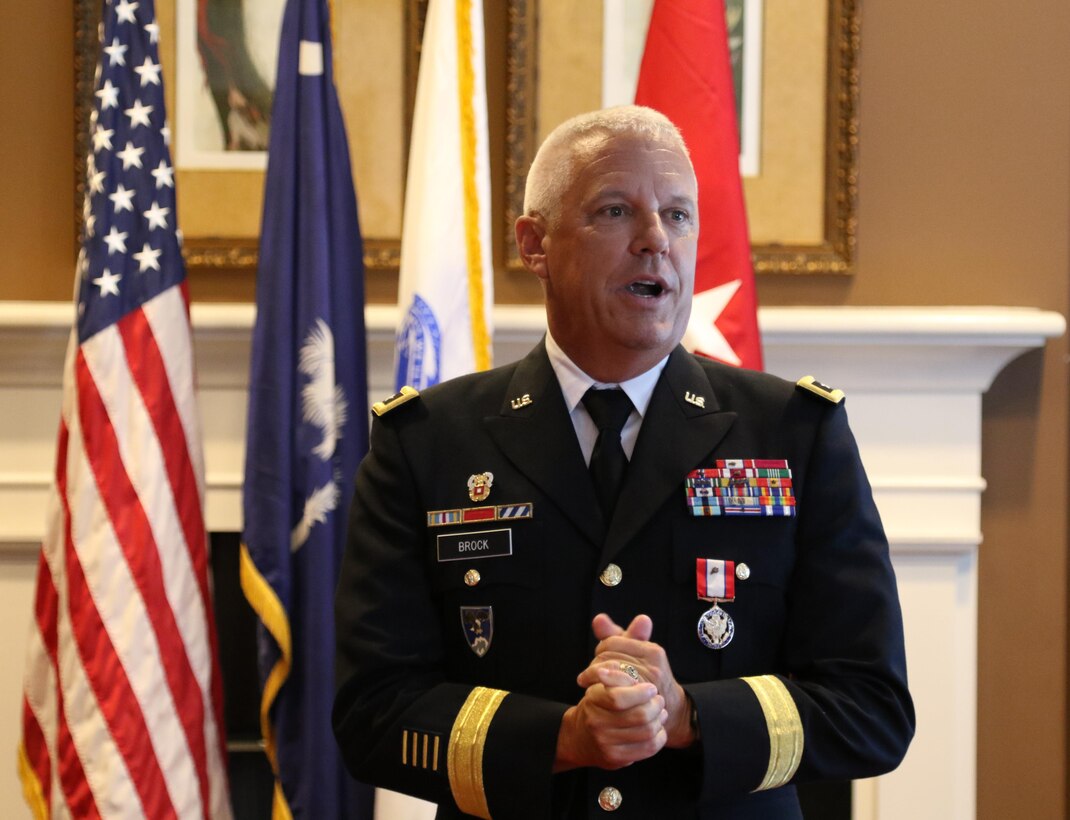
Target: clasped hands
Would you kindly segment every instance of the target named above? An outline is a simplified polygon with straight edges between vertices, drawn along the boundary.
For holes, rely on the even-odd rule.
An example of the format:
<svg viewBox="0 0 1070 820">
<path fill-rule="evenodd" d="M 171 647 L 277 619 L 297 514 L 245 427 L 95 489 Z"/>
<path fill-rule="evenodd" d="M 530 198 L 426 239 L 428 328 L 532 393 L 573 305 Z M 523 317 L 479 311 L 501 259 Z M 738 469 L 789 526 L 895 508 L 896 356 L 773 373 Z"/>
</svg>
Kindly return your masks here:
<svg viewBox="0 0 1070 820">
<path fill-rule="evenodd" d="M 586 690 L 580 701 L 565 712 L 559 732 L 554 771 L 591 766 L 610 770 L 621 768 L 654 755 L 664 747 L 685 748 L 695 741 L 690 721 L 690 703 L 683 689 L 675 680 L 664 649 L 650 640 L 653 628 L 652 620 L 646 615 L 637 615 L 625 630 L 607 615 L 599 614 L 592 620 L 592 630 L 599 641 L 592 661 L 578 676 L 577 683 Z"/>
</svg>

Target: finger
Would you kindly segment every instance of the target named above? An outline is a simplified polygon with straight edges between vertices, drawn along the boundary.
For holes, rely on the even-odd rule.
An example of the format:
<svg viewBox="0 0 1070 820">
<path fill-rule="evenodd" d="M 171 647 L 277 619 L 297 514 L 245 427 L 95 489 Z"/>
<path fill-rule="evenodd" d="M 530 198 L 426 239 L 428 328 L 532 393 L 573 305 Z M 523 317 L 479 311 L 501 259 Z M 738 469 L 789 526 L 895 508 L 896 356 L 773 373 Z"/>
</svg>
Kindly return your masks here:
<svg viewBox="0 0 1070 820">
<path fill-rule="evenodd" d="M 633 683 L 639 683 L 643 681 L 643 678 L 640 671 L 634 664 L 627 661 L 620 661 L 617 665 L 617 670 L 628 676 Z"/>
<path fill-rule="evenodd" d="M 624 636 L 643 642 L 649 641 L 652 635 L 653 629 L 652 619 L 648 616 L 644 614 L 638 614 L 631 622 L 628 627 L 624 632 Z"/>
<path fill-rule="evenodd" d="M 618 625 L 606 613 L 599 613 L 592 621 L 592 630 L 596 638 L 600 641 L 612 636 L 624 634 L 624 630 Z"/>
<path fill-rule="evenodd" d="M 625 661 L 608 663 L 595 663 L 583 670 L 577 678 L 578 685 L 584 688 L 600 683 L 606 686 L 632 686 L 646 682 L 639 667 Z"/>
<path fill-rule="evenodd" d="M 667 732 L 662 727 L 652 735 L 639 734 L 627 739 L 622 737 L 613 742 L 607 742 L 599 744 L 601 751 L 601 760 L 597 765 L 602 768 L 609 769 L 621 768 L 651 757 L 659 752 L 667 743 Z"/>
<path fill-rule="evenodd" d="M 631 655 L 615 653 L 604 653 L 595 656 L 584 670 L 577 677 L 577 682 L 582 686 L 588 686 L 599 680 L 597 670 L 602 668 L 625 675 L 627 679 L 619 678 L 620 685 L 629 685 L 646 681 L 653 682 L 646 674 L 649 668 L 642 660 Z"/>
<path fill-rule="evenodd" d="M 609 637 L 599 642 L 595 649 L 595 656 L 598 661 L 610 660 L 614 659 L 635 662 L 637 667 L 653 668 L 658 667 L 667 667 L 667 656 L 663 647 L 653 641 L 640 641 L 623 635 Z"/>
<path fill-rule="evenodd" d="M 637 730 L 651 735 L 668 723 L 669 715 L 662 697 L 658 696 L 637 705 L 621 709 L 615 708 L 612 697 L 622 691 L 618 688 L 611 690 L 603 690 L 605 697 L 591 697 L 584 707 L 585 720 L 592 730 L 604 737 L 615 733 Z"/>
<path fill-rule="evenodd" d="M 667 732 L 665 725 L 657 714 L 651 720 L 636 720 L 626 723 L 621 721 L 615 722 L 600 722 L 592 721 L 589 725 L 591 735 L 602 747 L 648 742 L 655 738 L 662 732 Z"/>
<path fill-rule="evenodd" d="M 608 637 L 600 641 L 595 648 L 595 658 L 600 661 L 612 658 L 622 660 L 629 658 L 644 660 L 648 658 L 656 645 L 651 642 L 637 640 L 622 634 Z"/>
<path fill-rule="evenodd" d="M 655 702 L 660 702 L 662 697 L 654 684 L 647 682 L 635 683 L 626 675 L 618 670 L 602 668 L 595 671 L 602 690 L 597 693 L 595 702 L 615 711 L 622 711 Z"/>
<path fill-rule="evenodd" d="M 623 673 L 602 669 L 596 671 L 598 682 L 588 687 L 583 697 L 592 705 L 609 712 L 622 712 L 639 707 L 644 707 L 650 710 L 648 718 L 664 707 L 664 698 L 658 692 L 656 686 L 650 683 L 630 684 L 617 683 Z"/>
</svg>

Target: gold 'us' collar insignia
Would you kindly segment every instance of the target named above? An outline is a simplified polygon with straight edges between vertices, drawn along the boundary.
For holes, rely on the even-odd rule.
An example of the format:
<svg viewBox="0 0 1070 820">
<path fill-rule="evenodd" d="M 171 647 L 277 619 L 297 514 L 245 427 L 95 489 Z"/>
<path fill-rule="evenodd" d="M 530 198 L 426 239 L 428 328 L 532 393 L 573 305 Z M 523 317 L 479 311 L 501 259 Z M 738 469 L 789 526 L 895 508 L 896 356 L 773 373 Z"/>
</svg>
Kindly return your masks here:
<svg viewBox="0 0 1070 820">
<path fill-rule="evenodd" d="M 845 398 L 845 394 L 842 390 L 832 388 L 818 381 L 811 375 L 808 375 L 798 380 L 797 387 L 807 391 L 835 404 L 842 402 Z"/>
<path fill-rule="evenodd" d="M 685 401 L 700 408 L 705 408 L 705 396 L 697 395 L 689 391 L 685 391 Z"/>
<path fill-rule="evenodd" d="M 382 416 L 394 409 L 419 396 L 419 392 L 414 388 L 406 385 L 402 387 L 400 391 L 387 399 L 376 403 L 372 407 L 372 411 L 378 416 Z"/>
<path fill-rule="evenodd" d="M 513 410 L 517 410 L 534 403 L 529 394 L 526 393 L 521 396 L 512 399 L 510 404 Z"/>
</svg>

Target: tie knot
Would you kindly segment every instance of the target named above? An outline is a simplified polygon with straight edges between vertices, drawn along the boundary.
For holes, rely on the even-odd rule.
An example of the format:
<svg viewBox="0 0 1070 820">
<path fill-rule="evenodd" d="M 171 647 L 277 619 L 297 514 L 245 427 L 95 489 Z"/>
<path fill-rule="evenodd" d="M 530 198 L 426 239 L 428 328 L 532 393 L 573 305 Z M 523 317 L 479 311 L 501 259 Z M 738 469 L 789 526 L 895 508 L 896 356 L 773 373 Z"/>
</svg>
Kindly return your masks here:
<svg viewBox="0 0 1070 820">
<path fill-rule="evenodd" d="M 598 389 L 591 387 L 582 398 L 583 403 L 599 431 L 609 430 L 619 435 L 633 408 L 632 404 L 626 393 L 619 388 L 603 389 Z"/>
</svg>

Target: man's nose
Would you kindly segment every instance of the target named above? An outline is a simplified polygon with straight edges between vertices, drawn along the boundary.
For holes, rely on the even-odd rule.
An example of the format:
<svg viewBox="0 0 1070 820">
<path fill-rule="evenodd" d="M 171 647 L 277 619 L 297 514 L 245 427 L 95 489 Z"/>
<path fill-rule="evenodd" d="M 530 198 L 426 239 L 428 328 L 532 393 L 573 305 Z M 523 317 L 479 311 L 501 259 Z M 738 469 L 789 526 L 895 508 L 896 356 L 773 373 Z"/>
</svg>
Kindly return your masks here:
<svg viewBox="0 0 1070 820">
<path fill-rule="evenodd" d="M 667 232 L 659 214 L 654 213 L 647 216 L 640 222 L 635 236 L 632 241 L 632 252 L 640 255 L 644 254 L 655 255 L 667 253 L 669 245 Z"/>
</svg>

